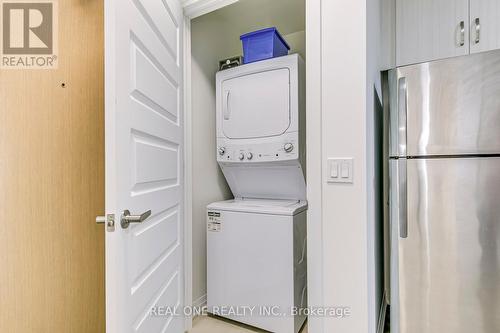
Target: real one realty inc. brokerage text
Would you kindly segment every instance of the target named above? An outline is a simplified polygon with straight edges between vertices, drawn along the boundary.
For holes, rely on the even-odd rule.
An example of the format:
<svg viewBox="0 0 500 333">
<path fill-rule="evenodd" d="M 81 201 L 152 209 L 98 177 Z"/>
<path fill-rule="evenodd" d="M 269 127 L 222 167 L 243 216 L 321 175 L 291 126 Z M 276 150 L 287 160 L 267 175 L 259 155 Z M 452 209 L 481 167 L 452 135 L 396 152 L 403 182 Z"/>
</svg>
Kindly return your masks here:
<svg viewBox="0 0 500 333">
<path fill-rule="evenodd" d="M 156 306 L 151 308 L 150 316 L 192 316 L 207 315 L 207 314 L 224 317 L 267 316 L 273 317 L 300 316 L 304 315 L 310 317 L 326 317 L 345 318 L 351 316 L 351 308 L 343 306 L 329 307 L 293 307 L 284 312 L 280 306 L 213 306 L 209 308 L 208 306 L 188 306 L 181 308 L 177 306 Z"/>
</svg>

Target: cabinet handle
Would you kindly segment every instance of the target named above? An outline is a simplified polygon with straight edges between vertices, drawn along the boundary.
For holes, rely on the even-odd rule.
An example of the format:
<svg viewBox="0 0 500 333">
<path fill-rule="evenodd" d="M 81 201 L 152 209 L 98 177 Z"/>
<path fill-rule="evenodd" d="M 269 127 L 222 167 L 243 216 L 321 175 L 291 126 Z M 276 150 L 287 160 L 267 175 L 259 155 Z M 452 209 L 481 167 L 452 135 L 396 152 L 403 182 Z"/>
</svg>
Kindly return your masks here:
<svg viewBox="0 0 500 333">
<path fill-rule="evenodd" d="M 481 29 L 480 20 L 479 18 L 476 18 L 474 24 L 475 22 L 475 33 L 476 35 L 475 42 L 477 45 L 480 41 L 480 33 Z"/>
<path fill-rule="evenodd" d="M 463 21 L 461 21 L 459 25 L 460 31 L 460 35 L 459 46 L 464 46 L 465 44 L 465 22 Z"/>
</svg>

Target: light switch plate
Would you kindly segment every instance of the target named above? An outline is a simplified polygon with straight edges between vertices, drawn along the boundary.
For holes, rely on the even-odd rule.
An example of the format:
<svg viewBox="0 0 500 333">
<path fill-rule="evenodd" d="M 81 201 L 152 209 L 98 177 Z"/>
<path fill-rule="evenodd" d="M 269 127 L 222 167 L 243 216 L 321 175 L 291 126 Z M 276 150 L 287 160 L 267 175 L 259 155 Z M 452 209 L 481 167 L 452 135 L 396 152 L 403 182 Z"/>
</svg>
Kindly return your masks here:
<svg viewBox="0 0 500 333">
<path fill-rule="evenodd" d="M 353 158 L 329 158 L 327 161 L 327 182 L 332 183 L 353 183 Z"/>
</svg>

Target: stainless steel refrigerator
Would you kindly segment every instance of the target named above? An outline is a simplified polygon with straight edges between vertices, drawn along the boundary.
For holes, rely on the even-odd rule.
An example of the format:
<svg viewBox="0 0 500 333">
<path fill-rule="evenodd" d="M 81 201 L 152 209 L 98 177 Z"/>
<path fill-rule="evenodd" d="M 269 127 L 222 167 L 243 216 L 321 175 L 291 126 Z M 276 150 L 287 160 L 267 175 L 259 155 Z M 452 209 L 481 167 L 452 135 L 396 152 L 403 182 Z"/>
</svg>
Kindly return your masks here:
<svg viewBox="0 0 500 333">
<path fill-rule="evenodd" d="M 500 52 L 496 51 L 403 67 L 393 70 L 389 74 L 390 106 L 390 168 L 391 280 L 390 284 L 391 316 L 391 333 L 500 333 Z"/>
</svg>

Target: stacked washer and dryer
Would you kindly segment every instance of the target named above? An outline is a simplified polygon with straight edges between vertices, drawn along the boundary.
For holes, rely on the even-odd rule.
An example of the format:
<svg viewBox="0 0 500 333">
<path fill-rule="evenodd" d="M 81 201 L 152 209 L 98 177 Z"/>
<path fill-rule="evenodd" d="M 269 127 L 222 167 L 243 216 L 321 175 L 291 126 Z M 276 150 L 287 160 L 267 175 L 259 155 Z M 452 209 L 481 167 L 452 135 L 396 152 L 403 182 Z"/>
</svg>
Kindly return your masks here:
<svg viewBox="0 0 500 333">
<path fill-rule="evenodd" d="M 305 174 L 305 74 L 304 61 L 296 54 L 248 64 L 218 72 L 216 76 L 217 123 L 217 160 L 234 195 L 234 199 L 210 204 L 207 208 L 207 304 L 208 312 L 269 331 L 280 333 L 297 333 L 306 319 L 303 309 L 307 306 L 306 212 L 307 208 Z"/>
</svg>

